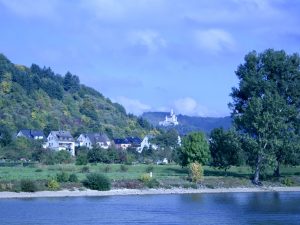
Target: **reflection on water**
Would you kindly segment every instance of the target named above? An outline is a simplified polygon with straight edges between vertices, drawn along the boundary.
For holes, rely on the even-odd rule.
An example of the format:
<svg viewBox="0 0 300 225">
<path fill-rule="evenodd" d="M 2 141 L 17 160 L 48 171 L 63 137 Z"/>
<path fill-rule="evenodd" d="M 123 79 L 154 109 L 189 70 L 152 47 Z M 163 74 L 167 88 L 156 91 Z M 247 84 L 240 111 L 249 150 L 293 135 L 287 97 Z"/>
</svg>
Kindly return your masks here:
<svg viewBox="0 0 300 225">
<path fill-rule="evenodd" d="M 129 196 L 74 198 L 51 198 L 29 199 L 14 199 L 0 200 L 0 224 L 26 224 L 30 225 L 37 224 L 132 224 L 187 224 L 191 225 L 202 224 L 300 224 L 300 192 L 289 193 L 238 193 L 204 194 L 165 195 Z"/>
</svg>

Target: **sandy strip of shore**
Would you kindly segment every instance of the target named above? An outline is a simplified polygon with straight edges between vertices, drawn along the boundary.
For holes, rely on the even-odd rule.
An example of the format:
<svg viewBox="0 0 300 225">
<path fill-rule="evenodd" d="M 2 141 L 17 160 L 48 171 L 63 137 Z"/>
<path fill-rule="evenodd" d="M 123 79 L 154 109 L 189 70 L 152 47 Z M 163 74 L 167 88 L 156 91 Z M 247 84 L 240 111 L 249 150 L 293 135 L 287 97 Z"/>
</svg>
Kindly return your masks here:
<svg viewBox="0 0 300 225">
<path fill-rule="evenodd" d="M 32 193 L 22 192 L 18 193 L 12 192 L 0 192 L 0 199 L 9 198 L 25 198 L 64 197 L 76 197 L 99 196 L 111 196 L 134 195 L 146 195 L 169 194 L 178 194 L 201 193 L 232 193 L 237 192 L 235 193 L 244 192 L 300 192 L 300 187 L 256 187 L 252 188 L 224 188 L 210 189 L 206 188 L 200 189 L 185 189 L 181 188 L 167 189 L 145 189 L 141 190 L 135 189 L 116 189 L 108 191 L 83 190 L 78 190 L 72 191 L 68 190 L 54 191 L 44 191 Z"/>
</svg>

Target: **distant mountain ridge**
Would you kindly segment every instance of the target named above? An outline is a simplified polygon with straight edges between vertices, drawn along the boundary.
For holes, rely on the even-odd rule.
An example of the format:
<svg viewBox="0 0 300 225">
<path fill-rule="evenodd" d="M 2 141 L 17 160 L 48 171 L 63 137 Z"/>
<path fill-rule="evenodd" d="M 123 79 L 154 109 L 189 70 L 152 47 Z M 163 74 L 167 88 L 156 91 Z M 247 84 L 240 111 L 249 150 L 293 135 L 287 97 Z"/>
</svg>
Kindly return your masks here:
<svg viewBox="0 0 300 225">
<path fill-rule="evenodd" d="M 204 117 L 188 116 L 179 114 L 177 117 L 179 124 L 179 125 L 172 127 L 174 128 L 182 135 L 186 134 L 193 131 L 201 131 L 207 134 L 208 134 L 215 128 L 223 127 L 225 129 L 229 129 L 232 125 L 232 120 L 230 116 L 222 117 Z M 145 119 L 154 126 L 158 126 L 160 121 L 163 121 L 168 114 L 170 113 L 166 112 L 146 112 L 141 115 Z"/>
</svg>

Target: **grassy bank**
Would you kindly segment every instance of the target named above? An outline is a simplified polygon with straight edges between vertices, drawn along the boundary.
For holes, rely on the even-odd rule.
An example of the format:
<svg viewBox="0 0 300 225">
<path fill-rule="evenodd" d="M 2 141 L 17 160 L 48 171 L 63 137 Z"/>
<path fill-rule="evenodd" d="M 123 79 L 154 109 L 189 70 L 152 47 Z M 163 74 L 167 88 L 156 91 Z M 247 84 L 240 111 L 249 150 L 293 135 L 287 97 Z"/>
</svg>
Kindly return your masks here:
<svg viewBox="0 0 300 225">
<path fill-rule="evenodd" d="M 44 189 L 42 184 L 51 179 L 56 179 L 57 174 L 64 172 L 71 174 L 75 174 L 78 178 L 78 182 L 75 183 L 65 182 L 61 184 L 61 188 L 83 187 L 81 183 L 85 178 L 88 173 L 104 173 L 113 183 L 113 187 L 139 188 L 144 186 L 137 180 L 144 174 L 152 171 L 154 178 L 159 182 L 159 186 L 165 188 L 179 187 L 190 188 L 209 187 L 207 188 L 236 187 L 251 187 L 253 186 L 250 180 L 252 173 L 251 167 L 232 167 L 226 172 L 206 166 L 204 168 L 204 180 L 197 184 L 192 183 L 188 180 L 187 169 L 177 165 L 146 165 L 142 164 L 134 165 L 106 164 L 91 164 L 84 166 L 78 166 L 74 164 L 51 165 L 47 166 L 46 165 L 34 164 L 35 165 L 25 166 L 20 165 L 11 167 L 0 167 L 0 183 L 18 182 L 25 179 L 34 181 L 38 183 L 39 189 Z M 296 167 L 284 167 L 281 169 L 282 177 L 278 178 L 271 178 L 268 174 L 263 177 L 263 184 L 269 186 L 300 186 L 300 166 Z M 269 171 L 269 175 L 272 175 L 271 171 Z"/>
</svg>

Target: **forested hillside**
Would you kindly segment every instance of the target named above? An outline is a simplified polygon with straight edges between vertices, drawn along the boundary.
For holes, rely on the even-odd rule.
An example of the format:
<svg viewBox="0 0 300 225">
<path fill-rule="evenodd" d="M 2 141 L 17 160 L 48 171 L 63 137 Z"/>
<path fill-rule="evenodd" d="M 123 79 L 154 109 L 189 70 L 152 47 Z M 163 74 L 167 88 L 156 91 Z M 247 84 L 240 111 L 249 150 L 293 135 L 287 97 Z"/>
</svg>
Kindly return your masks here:
<svg viewBox="0 0 300 225">
<path fill-rule="evenodd" d="M 232 123 L 231 119 L 228 115 L 228 117 L 195 117 L 183 115 L 179 115 L 177 116 L 179 123 L 179 125 L 174 127 L 181 135 L 183 135 L 193 131 L 200 131 L 204 132 L 208 134 L 215 128 L 223 127 L 224 129 L 228 129 L 231 127 Z M 166 115 L 170 114 L 166 112 L 147 112 L 145 113 L 141 116 L 154 126 L 158 126 L 159 122 L 164 120 Z"/>
<path fill-rule="evenodd" d="M 0 125 L 2 129 L 7 129 L 11 132 L 26 128 L 44 130 L 47 135 L 50 130 L 66 129 L 71 131 L 74 135 L 80 132 L 105 132 L 111 137 L 119 137 L 131 135 L 138 136 L 146 134 L 150 128 L 149 124 L 142 119 L 131 115 L 127 115 L 125 109 L 119 103 L 113 103 L 107 98 L 95 90 L 80 83 L 79 78 L 69 72 L 63 76 L 56 74 L 49 68 L 44 67 L 42 68 L 37 65 L 32 64 L 30 68 L 11 63 L 4 55 L 0 54 Z"/>
</svg>

